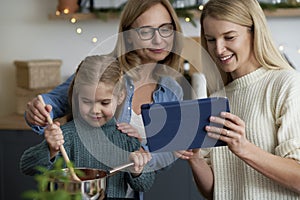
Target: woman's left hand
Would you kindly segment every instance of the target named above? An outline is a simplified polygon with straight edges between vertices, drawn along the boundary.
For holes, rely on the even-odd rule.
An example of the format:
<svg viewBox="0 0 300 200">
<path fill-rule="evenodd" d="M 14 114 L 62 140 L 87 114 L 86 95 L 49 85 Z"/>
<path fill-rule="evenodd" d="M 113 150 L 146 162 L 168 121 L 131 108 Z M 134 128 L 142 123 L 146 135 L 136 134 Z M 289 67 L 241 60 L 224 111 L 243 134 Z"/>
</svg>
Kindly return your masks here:
<svg viewBox="0 0 300 200">
<path fill-rule="evenodd" d="M 138 176 L 143 171 L 144 167 L 152 158 L 151 154 L 143 149 L 144 148 L 140 148 L 140 150 L 130 153 L 129 158 L 131 162 L 134 162 L 134 166 L 131 168 L 131 172 L 134 176 Z"/>
<path fill-rule="evenodd" d="M 206 126 L 206 132 L 207 130 L 209 136 L 213 138 L 221 140 L 227 143 L 229 148 L 232 152 L 238 156 L 240 156 L 245 153 L 246 149 L 246 145 L 250 143 L 249 142 L 246 137 L 245 130 L 245 122 L 237 116 L 231 113 L 227 112 L 221 112 L 221 117 L 211 116 L 210 118 L 210 122 L 216 123 L 221 125 L 224 127 L 222 128 L 221 128 L 213 126 Z"/>
</svg>

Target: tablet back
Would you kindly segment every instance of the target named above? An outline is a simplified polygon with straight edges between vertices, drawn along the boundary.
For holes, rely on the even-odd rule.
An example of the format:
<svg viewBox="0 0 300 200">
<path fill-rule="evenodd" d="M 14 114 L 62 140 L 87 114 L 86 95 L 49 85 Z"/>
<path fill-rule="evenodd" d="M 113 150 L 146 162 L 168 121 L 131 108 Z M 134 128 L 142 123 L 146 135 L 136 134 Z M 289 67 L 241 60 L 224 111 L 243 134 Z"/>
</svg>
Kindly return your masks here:
<svg viewBox="0 0 300 200">
<path fill-rule="evenodd" d="M 214 147 L 227 145 L 222 141 L 208 137 L 204 127 L 207 125 L 212 125 L 220 127 L 222 125 L 210 123 L 209 118 L 211 116 L 219 116 L 222 111 L 230 112 L 228 99 L 223 97 L 214 97 L 212 98 L 208 98 L 193 100 L 189 100 L 168 102 L 148 104 L 141 105 L 141 110 L 142 118 L 144 123 L 147 140 L 147 144 L 149 147 L 150 152 L 163 152 L 201 148 Z"/>
</svg>

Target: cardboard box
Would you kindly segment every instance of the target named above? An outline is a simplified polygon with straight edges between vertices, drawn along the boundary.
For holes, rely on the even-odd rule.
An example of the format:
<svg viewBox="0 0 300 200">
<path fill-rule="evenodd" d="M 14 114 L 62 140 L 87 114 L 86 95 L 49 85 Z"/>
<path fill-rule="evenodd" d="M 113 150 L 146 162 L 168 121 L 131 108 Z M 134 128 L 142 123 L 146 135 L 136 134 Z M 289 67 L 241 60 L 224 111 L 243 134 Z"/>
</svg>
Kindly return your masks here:
<svg viewBox="0 0 300 200">
<path fill-rule="evenodd" d="M 24 114 L 25 111 L 27 106 L 27 103 L 39 94 L 46 93 L 50 92 L 53 88 L 35 89 L 27 89 L 19 87 L 16 87 L 16 113 L 21 115 Z"/>
<path fill-rule="evenodd" d="M 16 67 L 16 78 L 17 86 L 20 87 L 28 89 L 34 89 L 49 88 L 54 87 L 60 84 L 61 80 L 60 69 L 62 62 L 61 60 L 31 60 L 27 61 L 15 61 L 14 63 Z"/>
</svg>

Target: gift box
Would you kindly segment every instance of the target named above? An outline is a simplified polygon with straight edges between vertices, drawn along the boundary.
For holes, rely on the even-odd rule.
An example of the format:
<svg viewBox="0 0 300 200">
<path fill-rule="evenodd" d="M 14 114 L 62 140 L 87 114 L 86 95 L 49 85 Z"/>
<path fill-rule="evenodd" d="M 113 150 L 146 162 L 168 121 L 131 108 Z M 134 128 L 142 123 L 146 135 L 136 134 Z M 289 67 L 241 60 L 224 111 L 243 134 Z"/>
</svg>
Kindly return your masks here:
<svg viewBox="0 0 300 200">
<path fill-rule="evenodd" d="M 14 63 L 16 67 L 16 78 L 17 86 L 20 87 L 27 89 L 34 89 L 49 88 L 57 86 L 61 81 L 60 69 L 62 62 L 61 60 L 30 60 L 28 61 L 15 61 Z"/>
</svg>

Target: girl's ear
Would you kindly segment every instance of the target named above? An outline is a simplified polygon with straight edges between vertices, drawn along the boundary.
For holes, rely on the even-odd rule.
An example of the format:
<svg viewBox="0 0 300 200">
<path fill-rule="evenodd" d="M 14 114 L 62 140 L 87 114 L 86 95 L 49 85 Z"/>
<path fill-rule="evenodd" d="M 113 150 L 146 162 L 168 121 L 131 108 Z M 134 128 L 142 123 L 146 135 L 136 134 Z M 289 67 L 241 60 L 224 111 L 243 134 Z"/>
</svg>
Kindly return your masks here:
<svg viewBox="0 0 300 200">
<path fill-rule="evenodd" d="M 121 105 L 125 98 L 125 92 L 126 91 L 122 90 L 119 96 L 118 101 L 118 105 Z"/>
</svg>

